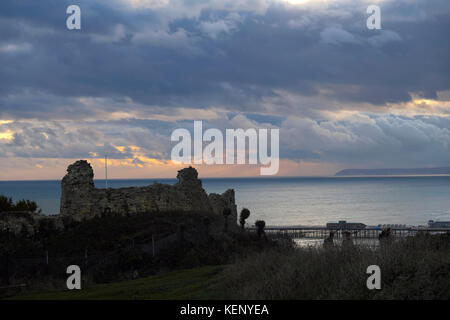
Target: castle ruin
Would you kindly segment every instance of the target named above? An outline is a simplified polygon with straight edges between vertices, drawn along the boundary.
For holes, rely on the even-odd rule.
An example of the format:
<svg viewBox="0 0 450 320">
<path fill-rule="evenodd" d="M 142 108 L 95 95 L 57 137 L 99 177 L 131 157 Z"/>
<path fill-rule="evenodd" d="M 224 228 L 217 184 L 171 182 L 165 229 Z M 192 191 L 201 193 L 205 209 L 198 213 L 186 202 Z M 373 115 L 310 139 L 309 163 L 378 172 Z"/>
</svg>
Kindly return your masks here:
<svg viewBox="0 0 450 320">
<path fill-rule="evenodd" d="M 237 221 L 237 211 L 235 200 L 234 190 L 230 189 L 221 194 L 212 193 L 208 195 L 203 188 L 196 169 L 190 167 L 179 170 L 177 176 L 178 182 L 173 185 L 163 184 L 155 182 L 151 185 L 143 187 L 133 187 L 100 189 L 95 187 L 93 179 L 95 175 L 90 164 L 85 160 L 79 160 L 69 166 L 67 172 L 61 183 L 62 190 L 60 208 L 60 215 L 69 215 L 77 220 L 83 220 L 106 214 L 113 214 L 126 215 L 136 213 L 144 213 L 171 211 L 195 211 L 210 212 L 221 216 L 224 208 L 229 208 L 232 213 L 230 217 L 230 221 Z"/>
</svg>

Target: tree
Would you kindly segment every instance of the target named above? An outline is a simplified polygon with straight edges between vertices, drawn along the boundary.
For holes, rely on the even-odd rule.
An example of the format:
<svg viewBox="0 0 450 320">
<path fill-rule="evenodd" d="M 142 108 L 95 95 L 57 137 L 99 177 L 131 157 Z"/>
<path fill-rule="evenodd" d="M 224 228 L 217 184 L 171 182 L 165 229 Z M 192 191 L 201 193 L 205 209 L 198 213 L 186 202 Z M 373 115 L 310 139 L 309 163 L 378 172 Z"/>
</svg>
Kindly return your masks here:
<svg viewBox="0 0 450 320">
<path fill-rule="evenodd" d="M 224 232 L 227 232 L 228 228 L 228 218 L 231 214 L 231 210 L 228 208 L 224 208 L 222 213 L 224 217 L 225 221 L 224 222 Z"/>
<path fill-rule="evenodd" d="M 13 211 L 13 204 L 14 206 L 12 199 L 4 196 L 2 195 L 0 195 L 0 212 Z"/>
<path fill-rule="evenodd" d="M 36 202 L 28 200 L 23 199 L 14 203 L 11 198 L 6 197 L 2 195 L 0 195 L 0 212 L 17 211 L 39 212 L 40 213 L 41 211 L 38 206 Z"/>
<path fill-rule="evenodd" d="M 257 233 L 259 237 L 263 236 L 263 234 L 265 239 L 265 230 L 264 232 L 265 225 L 265 221 L 261 220 L 259 220 L 255 222 L 255 226 L 257 227 Z"/>
<path fill-rule="evenodd" d="M 243 208 L 240 213 L 240 217 L 239 221 L 242 229 L 243 231 L 245 228 L 245 220 L 250 216 L 250 212 L 247 208 Z"/>
<path fill-rule="evenodd" d="M 23 199 L 17 202 L 16 203 L 13 208 L 13 211 L 22 211 L 35 212 L 39 212 L 40 214 L 41 210 L 38 207 L 37 203 L 33 201 Z"/>
</svg>

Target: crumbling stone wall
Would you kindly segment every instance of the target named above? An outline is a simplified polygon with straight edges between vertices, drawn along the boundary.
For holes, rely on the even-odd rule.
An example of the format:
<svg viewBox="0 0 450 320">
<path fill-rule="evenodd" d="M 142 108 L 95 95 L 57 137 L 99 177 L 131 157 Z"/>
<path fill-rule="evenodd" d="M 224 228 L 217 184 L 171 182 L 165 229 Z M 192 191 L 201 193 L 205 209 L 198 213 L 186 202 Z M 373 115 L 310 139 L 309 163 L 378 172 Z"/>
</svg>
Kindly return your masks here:
<svg viewBox="0 0 450 320">
<path fill-rule="evenodd" d="M 46 215 L 38 213 L 24 211 L 22 212 L 0 212 L 0 231 L 5 232 L 9 232 L 16 235 L 24 234 L 34 236 L 38 230 L 40 225 L 43 224 L 51 225 L 54 230 L 62 230 L 64 227 L 63 221 L 59 217 L 58 215 Z"/>
<path fill-rule="evenodd" d="M 234 190 L 230 189 L 220 195 L 212 193 L 208 196 L 203 188 L 196 169 L 191 167 L 180 170 L 177 176 L 178 182 L 174 185 L 156 183 L 143 187 L 136 187 L 99 189 L 95 188 L 93 180 L 94 174 L 92 167 L 86 160 L 79 160 L 69 166 L 66 174 L 61 183 L 62 189 L 60 213 L 64 215 L 69 215 L 77 220 L 82 220 L 105 214 L 119 214 L 123 215 L 136 213 L 178 210 L 183 211 L 199 211 L 210 212 L 217 215 L 221 215 L 224 208 L 230 208 L 232 213 L 229 221 L 237 221 L 237 211 Z"/>
</svg>

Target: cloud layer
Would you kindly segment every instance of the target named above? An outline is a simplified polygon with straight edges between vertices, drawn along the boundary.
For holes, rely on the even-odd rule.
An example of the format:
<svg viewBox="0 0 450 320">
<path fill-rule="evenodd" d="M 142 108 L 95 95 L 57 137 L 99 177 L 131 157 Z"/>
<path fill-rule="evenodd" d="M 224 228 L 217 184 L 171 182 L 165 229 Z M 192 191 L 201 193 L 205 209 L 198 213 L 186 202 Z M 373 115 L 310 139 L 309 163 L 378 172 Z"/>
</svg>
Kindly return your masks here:
<svg viewBox="0 0 450 320">
<path fill-rule="evenodd" d="M 137 167 L 156 159 L 164 164 L 170 153 L 170 131 L 178 127 L 193 125 L 191 120 L 205 120 L 208 126 L 222 128 L 270 126 L 280 128 L 280 153 L 286 161 L 318 163 L 328 168 L 356 167 L 421 166 L 448 165 L 449 155 L 450 69 L 448 33 L 450 29 L 450 4 L 444 0 L 385 0 L 378 3 L 381 8 L 382 30 L 366 29 L 366 8 L 372 1 L 278 1 L 274 0 L 220 1 L 145 0 L 77 1 L 82 11 L 82 30 L 70 31 L 65 28 L 66 9 L 73 1 L 21 1 L 5 0 L 0 3 L 0 150 L 0 157 L 19 159 L 66 159 L 109 156 L 118 159 L 131 159 Z"/>
</svg>

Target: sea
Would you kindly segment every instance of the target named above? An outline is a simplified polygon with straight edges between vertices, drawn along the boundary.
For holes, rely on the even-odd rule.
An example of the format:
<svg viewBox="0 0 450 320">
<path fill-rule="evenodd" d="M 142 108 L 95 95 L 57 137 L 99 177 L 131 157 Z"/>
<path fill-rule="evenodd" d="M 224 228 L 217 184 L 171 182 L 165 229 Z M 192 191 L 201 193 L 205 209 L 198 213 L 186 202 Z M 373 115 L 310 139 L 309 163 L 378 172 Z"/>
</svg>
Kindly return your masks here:
<svg viewBox="0 0 450 320">
<path fill-rule="evenodd" d="M 428 220 L 443 221 L 450 221 L 450 176 L 399 176 L 395 177 L 290 177 L 250 178 L 208 178 L 202 179 L 204 189 L 209 193 L 221 193 L 230 188 L 235 190 L 238 211 L 245 207 L 252 211 L 248 221 L 250 225 L 257 220 L 264 220 L 267 225 L 321 225 L 342 220 L 349 222 L 360 222 L 369 225 L 391 224 L 426 225 Z M 36 201 L 44 214 L 59 214 L 59 202 L 61 191 L 60 181 L 53 181 L 0 181 L 0 194 L 10 197 L 14 200 L 27 199 Z M 140 179 L 138 180 L 108 180 L 108 186 L 114 188 L 133 186 L 144 186 L 156 182 L 174 184 L 177 179 Z M 95 185 L 99 188 L 105 188 L 105 180 L 96 180 Z"/>
</svg>

